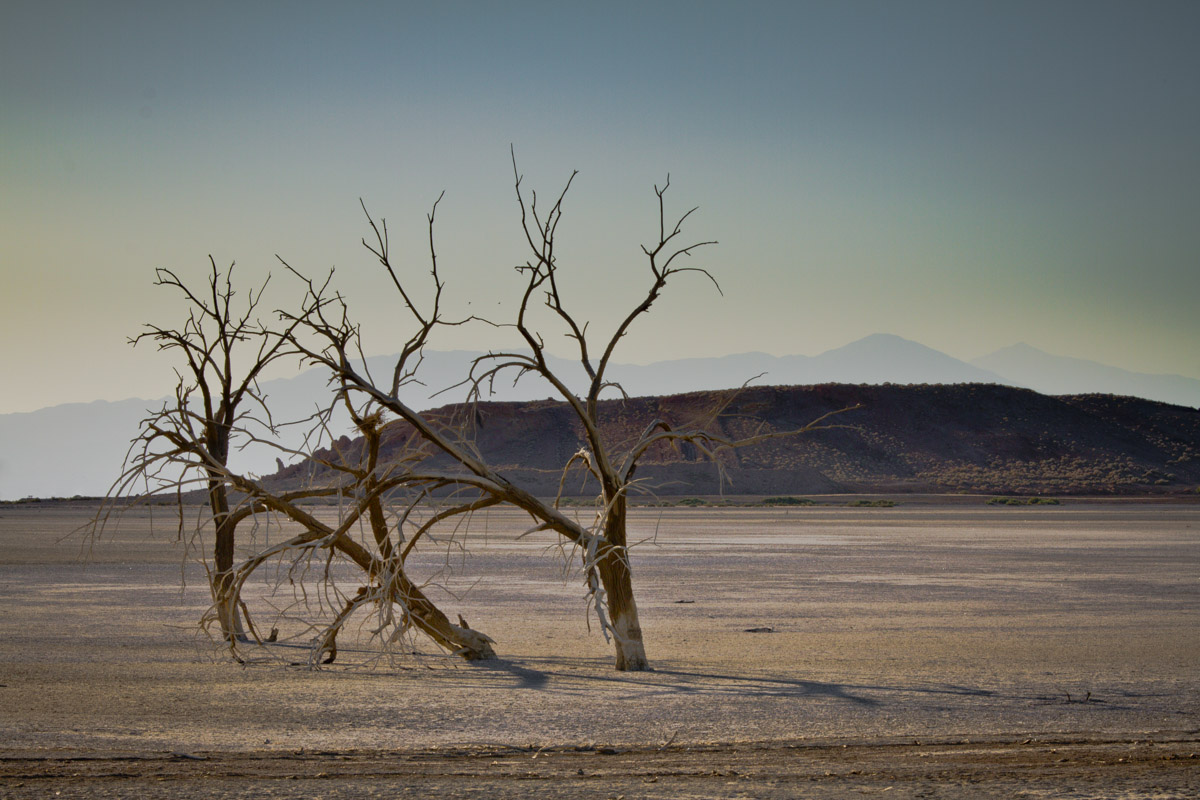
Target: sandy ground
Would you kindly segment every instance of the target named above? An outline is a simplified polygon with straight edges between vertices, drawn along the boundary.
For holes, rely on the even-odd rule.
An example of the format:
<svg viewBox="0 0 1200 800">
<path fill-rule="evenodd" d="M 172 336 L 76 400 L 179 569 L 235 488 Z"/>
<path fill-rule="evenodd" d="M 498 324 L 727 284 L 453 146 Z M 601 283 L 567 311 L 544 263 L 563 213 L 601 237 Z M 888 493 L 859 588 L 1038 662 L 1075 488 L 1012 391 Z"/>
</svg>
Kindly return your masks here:
<svg viewBox="0 0 1200 800">
<path fill-rule="evenodd" d="M 438 578 L 442 606 L 497 639 L 498 661 L 472 666 L 411 645 L 380 657 L 367 638 L 344 642 L 339 663 L 314 671 L 305 667 L 300 628 L 280 624 L 298 637 L 238 667 L 195 628 L 208 601 L 201 572 L 183 562 L 167 517 L 136 515 L 80 562 L 78 540 L 62 540 L 89 512 L 65 506 L 8 506 L 0 515 L 0 792 L 1 796 L 342 797 L 402 794 L 449 797 L 838 797 L 879 793 L 889 797 L 1062 797 L 1183 798 L 1200 796 L 1200 505 L 1075 503 L 1041 508 L 925 503 L 886 508 L 682 509 L 637 512 L 634 573 L 653 673 L 612 672 L 610 648 L 585 623 L 582 585 L 564 569 L 549 536 L 518 538 L 521 519 L 501 512 L 475 522 L 468 555 L 428 548 L 413 568 Z"/>
</svg>

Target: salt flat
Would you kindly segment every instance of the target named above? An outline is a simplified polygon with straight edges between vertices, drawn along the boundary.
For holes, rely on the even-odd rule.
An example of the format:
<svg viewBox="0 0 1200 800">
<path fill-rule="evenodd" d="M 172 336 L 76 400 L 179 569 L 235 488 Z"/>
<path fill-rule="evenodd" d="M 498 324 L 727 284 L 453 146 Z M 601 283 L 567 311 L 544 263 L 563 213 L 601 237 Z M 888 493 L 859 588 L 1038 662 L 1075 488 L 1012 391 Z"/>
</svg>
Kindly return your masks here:
<svg viewBox="0 0 1200 800">
<path fill-rule="evenodd" d="M 1058 507 L 987 507 L 981 503 L 861 508 L 639 509 L 631 531 L 635 583 L 653 673 L 621 674 L 611 670 L 611 653 L 594 624 L 588 633 L 582 583 L 547 533 L 518 538 L 525 526 L 517 514 L 501 512 L 475 518 L 467 550 L 427 548 L 413 561 L 412 573 L 437 575 L 442 607 L 495 638 L 498 661 L 471 666 L 418 643 L 379 658 L 364 631 L 357 643 L 347 640 L 338 663 L 316 670 L 303 667 L 302 638 L 236 666 L 194 626 L 209 601 L 202 573 L 184 561 L 167 513 L 150 520 L 139 510 L 81 559 L 79 539 L 59 540 L 86 519 L 89 508 L 13 505 L 0 510 L 0 698 L 0 750 L 14 758 L 44 753 L 381 751 L 457 747 L 610 748 L 763 745 L 895 744 L 912 742 L 1119 741 L 1196 742 L 1200 721 L 1200 505 L 1068 502 Z"/>
</svg>

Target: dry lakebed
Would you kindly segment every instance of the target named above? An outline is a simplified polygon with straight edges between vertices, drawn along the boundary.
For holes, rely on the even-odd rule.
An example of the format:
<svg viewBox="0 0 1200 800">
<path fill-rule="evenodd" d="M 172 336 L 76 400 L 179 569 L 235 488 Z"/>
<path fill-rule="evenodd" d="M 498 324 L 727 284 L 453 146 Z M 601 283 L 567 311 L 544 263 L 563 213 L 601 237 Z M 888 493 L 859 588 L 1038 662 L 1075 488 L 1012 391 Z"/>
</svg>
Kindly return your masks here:
<svg viewBox="0 0 1200 800">
<path fill-rule="evenodd" d="M 370 640 L 370 619 L 345 634 L 337 663 L 310 669 L 303 630 L 284 618 L 280 644 L 249 650 L 242 666 L 197 628 L 209 600 L 202 569 L 186 559 L 169 509 L 137 510 L 90 547 L 72 533 L 95 509 L 83 503 L 23 503 L 0 508 L 0 797 L 580 797 L 671 798 L 916 797 L 1193 798 L 1200 789 L 1200 503 L 1065 499 L 1060 506 L 987 507 L 981 498 L 902 498 L 894 508 L 850 508 L 845 497 L 812 507 L 642 508 L 632 518 L 633 570 L 652 672 L 619 674 L 594 619 L 589 630 L 582 580 L 548 533 L 519 538 L 527 525 L 515 512 L 479 514 L 463 542 L 417 549 L 410 572 L 434 580 L 433 597 L 496 640 L 497 660 L 468 665 L 414 639 L 382 650 Z M 251 600 L 266 620 L 265 584 Z M 254 533 L 260 544 L 283 534 L 264 527 Z"/>
</svg>

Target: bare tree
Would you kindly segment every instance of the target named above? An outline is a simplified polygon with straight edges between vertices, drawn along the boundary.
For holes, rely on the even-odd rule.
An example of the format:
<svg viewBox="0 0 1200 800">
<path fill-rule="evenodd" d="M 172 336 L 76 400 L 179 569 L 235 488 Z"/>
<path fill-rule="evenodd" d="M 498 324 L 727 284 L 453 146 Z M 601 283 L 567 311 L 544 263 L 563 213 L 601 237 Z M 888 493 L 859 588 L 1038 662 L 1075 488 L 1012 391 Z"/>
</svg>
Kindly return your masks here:
<svg viewBox="0 0 1200 800">
<path fill-rule="evenodd" d="M 501 375 L 540 377 L 569 406 L 584 432 L 582 446 L 563 468 L 564 480 L 571 469 L 585 469 L 600 485 L 594 519 L 584 523 L 560 510 L 558 499 L 539 498 L 487 462 L 471 439 L 471 412 L 449 422 L 420 412 L 401 399 L 400 390 L 417 373 L 423 349 L 437 328 L 466 323 L 445 318 L 442 281 L 434 238 L 435 216 L 440 197 L 428 217 L 430 286 L 424 303 L 391 261 L 386 223 L 367 216 L 374 240 L 362 242 L 377 258 L 414 327 L 385 381 L 376 380 L 365 366 L 358 326 L 352 322 L 344 299 L 329 287 L 306 278 L 307 296 L 300 312 L 282 315 L 297 349 L 332 372 L 343 391 L 397 416 L 439 457 L 412 461 L 396 479 L 425 493 L 452 488 L 470 492 L 468 500 L 438 515 L 438 521 L 500 503 L 524 510 L 532 519 L 531 531 L 554 531 L 577 549 L 593 607 L 605 636 L 615 644 L 617 670 L 645 670 L 648 666 L 633 588 L 627 531 L 629 493 L 639 489 L 635 476 L 640 459 L 655 445 L 690 443 L 713 460 L 722 449 L 741 447 L 781 435 L 794 435 L 822 427 L 824 417 L 798 430 L 767 432 L 736 441 L 716 433 L 710 424 L 676 427 L 664 420 L 649 421 L 644 432 L 633 444 L 607 441 L 600 418 L 600 395 L 608 390 L 624 393 L 607 375 L 615 349 L 675 276 L 691 272 L 717 283 L 703 268 L 682 266 L 682 260 L 712 242 L 681 243 L 683 225 L 695 208 L 669 223 L 664 201 L 669 184 L 656 188 L 658 240 L 641 248 L 645 261 L 644 288 L 620 323 L 593 348 L 587 325 L 571 307 L 559 283 L 556 239 L 564 202 L 575 172 L 548 210 L 539 209 L 535 193 L 527 198 L 513 157 L 514 186 L 529 257 L 518 269 L 524 286 L 514 320 L 503 323 L 488 319 L 482 322 L 515 331 L 524 346 L 521 350 L 489 353 L 476 360 L 465 383 L 471 402 L 486 398 L 488 387 Z M 532 322 L 538 304 L 549 310 L 551 322 L 569 337 L 589 383 L 578 395 L 548 363 L 544 332 Z M 432 465 L 449 460 L 451 469 L 435 469 Z"/>
<path fill-rule="evenodd" d="M 297 356 L 289 345 L 291 328 L 275 329 L 263 325 L 256 315 L 269 278 L 257 290 L 249 289 L 242 303 L 233 287 L 234 264 L 222 272 L 210 255 L 210 270 L 205 291 L 193 291 L 170 269 L 158 268 L 156 285 L 177 289 L 184 297 L 189 310 L 185 322 L 175 329 L 147 323 L 147 331 L 129 341 L 135 345 L 145 341 L 155 342 L 159 350 L 176 353 L 182 358 L 174 399 L 143 421 L 142 433 L 130 449 L 126 470 L 110 490 L 110 498 L 122 497 L 141 484 L 158 490 L 173 486 L 178 493 L 196 482 L 204 484 L 214 535 L 210 579 L 215 608 L 233 609 L 218 618 L 222 635 L 229 640 L 244 633 L 236 609 L 224 602 L 231 594 L 238 517 L 231 513 L 227 475 L 231 444 L 239 434 L 250 440 L 252 424 L 267 432 L 274 426 L 257 384 L 263 370 L 280 359 Z"/>
<path fill-rule="evenodd" d="M 644 283 L 615 327 L 604 337 L 592 338 L 559 281 L 557 235 L 574 172 L 548 210 L 539 208 L 535 193 L 527 198 L 513 157 L 514 186 L 528 257 L 518 269 L 520 297 L 512 320 L 447 319 L 434 233 L 439 196 L 428 215 L 429 286 L 423 290 L 393 265 L 386 223 L 364 212 L 374 237 L 362 240 L 381 266 L 413 328 L 384 380 L 371 376 L 357 327 L 342 296 L 332 288 L 333 271 L 320 283 L 280 261 L 304 282 L 301 302 L 266 326 L 255 317 L 266 284 L 237 302 L 230 269 L 222 273 L 211 258 L 207 292 L 194 292 L 170 270 L 159 270 L 159 283 L 183 293 L 189 314 L 181 328 L 151 327 L 138 338 L 183 356 L 175 399 L 147 419 L 110 497 L 115 502 L 143 480 L 149 493 L 175 491 L 182 530 L 187 488 L 202 485 L 208 507 L 214 541 L 209 570 L 215 620 L 236 658 L 242 659 L 241 641 L 262 641 L 244 599 L 247 583 L 265 564 L 277 565 L 271 599 L 288 585 L 299 586 L 274 619 L 299 619 L 311 639 L 310 664 L 336 658 L 338 637 L 352 616 L 367 608 L 376 613 L 372 635 L 387 641 L 415 629 L 449 651 L 470 660 L 492 657 L 491 639 L 464 623 L 452 624 L 408 571 L 406 560 L 418 542 L 500 503 L 523 510 L 533 520 L 529 531 L 553 531 L 575 552 L 600 629 L 615 646 L 617 670 L 648 669 L 634 592 L 627 531 L 630 494 L 652 490 L 635 476 L 640 462 L 653 449 L 685 447 L 712 460 L 720 471 L 723 451 L 826 427 L 826 415 L 796 430 L 756 432 L 740 439 L 721 434 L 717 424 L 726 404 L 692 421 L 649 420 L 640 436 L 624 442 L 606 432 L 600 400 L 604 392 L 625 395 L 608 374 L 616 348 L 677 275 L 691 272 L 718 284 L 704 268 L 683 266 L 684 260 L 713 241 L 682 242 L 682 229 L 695 208 L 669 222 L 664 199 L 670 184 L 655 188 L 658 235 L 652 244 L 642 246 Z M 475 439 L 478 404 L 499 378 L 543 380 L 570 409 L 581 430 L 580 447 L 562 466 L 559 497 L 541 497 L 489 463 Z M 420 413 L 401 398 L 401 390 L 417 379 L 425 348 L 440 328 L 480 323 L 515 333 L 518 349 L 492 351 L 476 359 L 461 384 L 467 402 L 450 413 Z M 283 445 L 257 380 L 268 365 L 292 357 L 327 368 L 331 387 L 328 404 L 311 418 L 305 444 L 296 450 Z M 237 472 L 228 465 L 233 440 L 267 444 L 307 465 L 307 480 L 280 484 Z M 570 340 L 587 383 L 580 392 L 551 367 L 544 337 L 556 329 Z M 586 521 L 560 508 L 563 481 L 574 474 L 589 475 L 598 488 L 594 516 Z M 235 534 L 240 523 L 265 517 L 291 527 L 282 542 L 239 544 Z M 328 423 L 336 406 L 344 406 L 361 437 L 355 441 L 333 436 Z M 322 562 L 314 602 L 303 583 L 314 562 Z M 336 504 L 334 520 L 310 504 L 320 498 Z M 354 589 L 337 577 L 334 562 L 350 566 Z M 110 511 L 101 510 L 93 527 L 101 528 Z"/>
<path fill-rule="evenodd" d="M 322 622 L 309 624 L 315 630 L 309 663 L 332 662 L 337 656 L 337 637 L 352 615 L 362 608 L 376 609 L 378 623 L 372 633 L 389 642 L 410 629 L 420 631 L 446 650 L 471 661 L 494 657 L 490 637 L 463 624 L 454 625 L 409 575 L 405 561 L 421 532 L 437 521 L 423 523 L 406 546 L 401 533 L 421 498 L 404 494 L 409 482 L 405 464 L 425 455 L 419 451 L 402 454 L 387 464 L 380 463 L 381 416 L 378 412 L 365 416 L 346 403 L 362 438 L 359 447 L 333 448 L 324 456 L 319 452 L 308 457 L 331 472 L 320 487 L 281 492 L 265 488 L 261 481 L 227 472 L 229 484 L 245 498 L 233 515 L 235 521 L 259 513 L 272 513 L 300 526 L 301 533 L 249 555 L 236 566 L 230 592 L 226 594 L 224 615 L 236 613 L 246 581 L 265 563 L 284 563 L 289 575 L 318 552 L 341 556 L 362 570 L 361 584 L 353 596 L 338 591 L 330 569 L 323 570 L 320 582 L 324 595 L 338 594 L 340 606 Z M 335 523 L 326 522 L 302 503 L 317 497 L 336 497 L 341 501 Z M 351 534 L 366 519 L 368 534 L 357 539 Z M 312 610 L 306 599 L 297 603 L 303 616 Z M 401 495 L 400 514 L 394 512 L 397 491 Z M 330 604 L 318 604 L 327 612 Z"/>
<path fill-rule="evenodd" d="M 201 557 L 209 574 L 214 614 L 222 636 L 239 660 L 239 640 L 264 640 L 255 629 L 241 590 L 258 568 L 268 563 L 284 564 L 286 574 L 294 574 L 298 565 L 321 553 L 354 563 L 363 573 L 359 590 L 351 597 L 343 597 L 326 569 L 318 596 L 337 600 L 311 604 L 305 595 L 284 609 L 301 606 L 315 634 L 310 661 L 335 659 L 337 636 L 353 613 L 364 606 L 377 609 L 381 620 L 375 632 L 419 630 L 449 651 L 471 660 L 492 657 L 491 641 L 485 634 L 451 623 L 405 570 L 404 559 L 410 550 L 391 540 L 386 506 L 389 496 L 406 485 L 395 474 L 421 452 L 402 454 L 387 465 L 379 465 L 380 414 L 361 414 L 343 393 L 331 392 L 332 404 L 343 403 L 366 443 L 359 448 L 322 450 L 314 448 L 327 435 L 331 406 L 298 423 L 311 425 L 304 450 L 288 449 L 282 442 L 257 378 L 269 364 L 300 355 L 291 345 L 295 323 L 267 328 L 255 316 L 269 278 L 240 304 L 230 268 L 222 272 L 211 258 L 206 292 L 193 291 L 174 271 L 159 269 L 157 283 L 180 291 L 187 305 L 187 318 L 178 329 L 148 324 L 149 329 L 131 342 L 154 341 L 160 349 L 180 355 L 183 363 L 174 399 L 143 420 L 141 433 L 127 453 L 126 467 L 90 527 L 97 534 L 114 514 L 155 495 L 174 494 L 181 540 L 189 543 L 213 534 L 212 557 Z M 283 490 L 268 489 L 261 479 L 234 471 L 228 462 L 232 446 L 251 442 L 274 447 L 283 455 L 301 457 L 327 470 L 323 484 L 309 482 Z M 302 533 L 262 549 L 237 544 L 236 531 L 243 521 L 264 516 L 299 527 Z M 197 488 L 204 494 L 209 512 L 187 532 L 185 509 Z M 306 502 L 321 498 L 337 499 L 337 521 L 325 522 Z M 372 534 L 361 542 L 352 535 L 355 525 L 367 517 Z"/>
</svg>

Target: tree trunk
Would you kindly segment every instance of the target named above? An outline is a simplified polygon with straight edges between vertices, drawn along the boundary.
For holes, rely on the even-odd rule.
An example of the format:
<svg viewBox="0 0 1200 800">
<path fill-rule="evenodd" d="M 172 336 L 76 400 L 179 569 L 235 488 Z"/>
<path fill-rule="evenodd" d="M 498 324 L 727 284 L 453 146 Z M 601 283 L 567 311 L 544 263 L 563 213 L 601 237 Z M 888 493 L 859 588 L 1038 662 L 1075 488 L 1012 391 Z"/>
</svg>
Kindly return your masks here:
<svg viewBox="0 0 1200 800">
<path fill-rule="evenodd" d="M 413 625 L 442 646 L 467 660 L 487 660 L 495 657 L 490 638 L 476 630 L 451 623 L 444 613 L 439 609 L 400 571 L 396 576 L 398 598 Z"/>
<path fill-rule="evenodd" d="M 383 563 L 376 560 L 362 547 L 343 535 L 334 544 L 368 573 L 382 580 L 390 580 L 393 600 L 401 605 L 409 622 L 443 647 L 467 660 L 483 660 L 496 657 L 489 636 L 465 626 L 454 625 L 438 607 L 406 576 L 402 563 L 392 562 L 390 575 L 384 574 Z M 378 515 L 371 514 L 377 538 L 381 530 L 386 537 L 386 529 L 381 527 L 383 518 L 381 508 Z M 344 620 L 340 618 L 333 631 L 334 636 Z M 351 609 L 349 605 L 343 616 Z"/>
<path fill-rule="evenodd" d="M 626 542 L 626 500 L 621 496 L 611 504 L 611 511 L 605 526 L 605 548 L 598 556 L 596 565 L 606 594 L 610 624 L 616 651 L 616 669 L 620 671 L 644 671 L 650 669 L 646 655 L 632 585 L 632 579 Z"/>
<path fill-rule="evenodd" d="M 492 640 L 484 634 L 464 626 L 455 625 L 414 585 L 400 572 L 393 580 L 397 585 L 396 599 L 402 604 L 406 624 L 411 624 L 430 637 L 441 646 L 467 660 L 484 660 L 496 657 L 491 646 Z M 342 627 L 361 601 L 368 597 L 369 587 L 362 587 L 354 598 L 349 599 L 345 607 L 332 624 L 322 634 L 314 650 L 313 663 L 325 656 L 324 663 L 333 663 L 337 656 L 337 637 Z"/>
<path fill-rule="evenodd" d="M 211 589 L 223 640 L 228 641 L 234 638 L 244 639 L 245 635 L 235 599 L 229 596 L 234 588 L 233 563 L 234 559 L 236 522 L 232 520 L 229 511 L 226 485 L 218 477 L 209 475 L 209 499 L 215 527 L 214 560 L 214 571 L 211 577 Z"/>
</svg>

